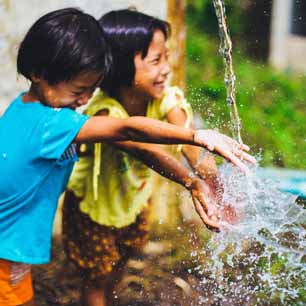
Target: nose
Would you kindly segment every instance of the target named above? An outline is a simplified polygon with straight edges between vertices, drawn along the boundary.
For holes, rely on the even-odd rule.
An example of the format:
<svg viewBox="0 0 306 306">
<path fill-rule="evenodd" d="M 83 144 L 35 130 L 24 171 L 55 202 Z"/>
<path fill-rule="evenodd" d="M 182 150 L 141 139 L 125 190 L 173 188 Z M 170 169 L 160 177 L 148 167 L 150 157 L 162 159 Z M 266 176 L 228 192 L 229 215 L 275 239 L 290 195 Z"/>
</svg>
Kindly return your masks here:
<svg viewBox="0 0 306 306">
<path fill-rule="evenodd" d="M 87 104 L 88 101 L 91 97 L 93 93 L 93 90 L 89 90 L 85 92 L 77 99 L 77 103 L 79 106 Z"/>
<path fill-rule="evenodd" d="M 163 66 L 161 72 L 162 75 L 166 76 L 171 72 L 171 68 L 169 62 L 170 61 L 166 61 Z"/>
<path fill-rule="evenodd" d="M 84 105 L 88 102 L 88 98 L 86 97 L 80 97 L 82 98 L 78 98 L 77 102 L 78 106 L 80 106 Z"/>
</svg>

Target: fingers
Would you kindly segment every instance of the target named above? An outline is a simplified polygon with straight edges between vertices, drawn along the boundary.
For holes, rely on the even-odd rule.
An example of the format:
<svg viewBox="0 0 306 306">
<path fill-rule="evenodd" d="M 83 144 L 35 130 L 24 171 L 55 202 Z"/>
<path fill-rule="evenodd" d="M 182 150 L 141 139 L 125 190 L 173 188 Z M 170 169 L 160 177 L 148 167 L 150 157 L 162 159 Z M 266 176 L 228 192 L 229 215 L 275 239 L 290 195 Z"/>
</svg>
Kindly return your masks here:
<svg viewBox="0 0 306 306">
<path fill-rule="evenodd" d="M 254 164 L 258 163 L 257 162 L 257 161 L 254 157 L 249 154 L 244 152 L 240 152 L 240 157 L 241 159 L 251 163 Z"/>
<path fill-rule="evenodd" d="M 239 168 L 245 173 L 249 173 L 249 169 L 243 164 L 242 159 L 255 165 L 257 162 L 255 158 L 244 151 L 248 151 L 251 149 L 247 145 L 238 143 L 237 141 L 232 138 L 213 130 L 200 130 L 196 131 L 195 138 L 195 142 L 201 145 L 206 147 L 208 150 L 213 151 L 218 154 L 222 156 L 234 164 Z"/>
<path fill-rule="evenodd" d="M 235 165 L 242 171 L 246 174 L 249 174 L 250 172 L 250 171 L 247 166 L 243 163 L 241 159 L 236 156 L 236 155 L 231 152 L 227 150 L 221 150 L 217 153 L 222 154 L 222 156 Z"/>
<path fill-rule="evenodd" d="M 239 150 L 246 151 L 248 152 L 250 149 L 250 147 L 248 145 L 241 143 L 238 142 L 234 139 L 227 136 L 225 137 L 229 137 L 227 138 L 231 139 L 232 143 L 232 147 L 233 146 Z"/>
<path fill-rule="evenodd" d="M 241 162 L 239 162 L 236 158 L 232 159 L 231 154 L 231 153 L 236 156 L 240 158 L 240 161 L 244 160 L 253 164 L 257 164 L 257 160 L 254 157 L 244 151 L 249 151 L 250 149 L 248 145 L 238 143 L 237 141 L 225 135 L 218 133 L 219 139 L 218 145 L 215 145 L 215 150 L 220 154 L 235 164 L 245 172 L 249 172 L 248 171 L 245 165 L 244 167 Z M 229 151 L 228 153 L 225 151 Z"/>
<path fill-rule="evenodd" d="M 207 227 L 209 229 L 213 229 L 218 230 L 219 228 L 219 222 L 208 217 L 203 207 L 199 201 L 197 199 L 193 198 L 193 200 L 195 207 L 196 210 L 202 220 Z"/>
<path fill-rule="evenodd" d="M 218 212 L 215 201 L 209 195 L 205 196 L 204 195 L 203 193 L 200 193 L 196 199 L 198 200 L 204 209 L 208 217 L 215 221 L 218 221 Z"/>
<path fill-rule="evenodd" d="M 250 149 L 247 145 L 243 144 L 240 144 L 235 141 L 232 144 L 232 151 L 236 156 L 240 157 L 241 160 L 244 160 L 249 162 L 256 165 L 257 161 L 254 157 L 244 151 L 249 151 Z"/>
<path fill-rule="evenodd" d="M 226 222 L 229 224 L 235 225 L 236 224 L 240 221 L 241 218 L 239 217 L 237 212 L 235 208 L 232 205 L 226 204 L 222 207 L 221 212 L 221 218 L 222 222 Z"/>
<path fill-rule="evenodd" d="M 213 151 L 215 150 L 215 146 L 212 140 L 212 131 L 210 130 L 196 130 L 194 136 L 194 142 L 198 145 L 199 145 L 209 150 L 209 151 Z"/>
<path fill-rule="evenodd" d="M 232 153 L 238 157 L 241 159 L 239 160 L 243 160 L 256 165 L 257 161 L 254 157 L 238 148 L 234 147 L 232 150 Z"/>
<path fill-rule="evenodd" d="M 245 151 L 249 151 L 250 149 L 250 147 L 244 144 L 240 144 L 240 149 Z"/>
</svg>

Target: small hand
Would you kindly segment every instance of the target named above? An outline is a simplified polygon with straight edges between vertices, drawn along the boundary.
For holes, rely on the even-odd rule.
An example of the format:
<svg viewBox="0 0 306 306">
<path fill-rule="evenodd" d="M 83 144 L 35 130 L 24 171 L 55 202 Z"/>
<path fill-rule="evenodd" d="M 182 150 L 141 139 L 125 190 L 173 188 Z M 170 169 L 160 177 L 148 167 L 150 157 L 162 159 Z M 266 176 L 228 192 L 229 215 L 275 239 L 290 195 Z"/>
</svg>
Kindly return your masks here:
<svg viewBox="0 0 306 306">
<path fill-rule="evenodd" d="M 212 203 L 213 203 L 213 207 L 214 211 L 209 214 L 212 215 L 212 220 L 218 222 L 219 226 L 224 222 L 228 224 L 234 225 L 240 222 L 243 218 L 243 214 L 239 213 L 233 205 L 223 202 L 223 196 L 224 190 L 222 182 L 216 177 L 210 177 L 204 180 L 206 185 L 208 189 L 208 195 L 207 199 Z M 205 214 L 205 208 L 204 211 Z M 201 203 L 197 204 L 198 205 Z"/>
<path fill-rule="evenodd" d="M 215 197 L 215 201 L 217 202 L 219 215 L 219 222 L 222 223 L 224 222 L 233 225 L 238 223 L 242 219 L 242 215 L 238 213 L 237 209 L 236 208 L 233 204 L 225 203 L 223 199 L 224 187 L 221 181 L 221 180 L 216 177 L 215 178 L 211 178 L 204 181 L 210 186 L 210 187 Z"/>
<path fill-rule="evenodd" d="M 195 179 L 191 185 L 190 190 L 194 204 L 196 210 L 202 220 L 206 226 L 210 229 L 218 230 L 219 226 L 218 210 L 217 209 L 215 198 L 210 188 L 204 181 L 199 179 Z"/>
<path fill-rule="evenodd" d="M 232 225 L 236 224 L 242 219 L 238 216 L 237 211 L 234 206 L 226 204 L 222 206 L 222 207 L 220 210 L 220 217 L 222 221 Z"/>
<path fill-rule="evenodd" d="M 249 147 L 247 145 L 241 144 L 229 137 L 214 130 L 197 130 L 195 133 L 194 139 L 196 143 L 207 148 L 209 150 L 222 156 L 237 166 L 243 171 L 247 174 L 249 172 L 248 168 L 243 164 L 242 160 L 244 160 L 254 164 L 256 163 L 256 159 L 244 151 L 249 151 Z"/>
</svg>

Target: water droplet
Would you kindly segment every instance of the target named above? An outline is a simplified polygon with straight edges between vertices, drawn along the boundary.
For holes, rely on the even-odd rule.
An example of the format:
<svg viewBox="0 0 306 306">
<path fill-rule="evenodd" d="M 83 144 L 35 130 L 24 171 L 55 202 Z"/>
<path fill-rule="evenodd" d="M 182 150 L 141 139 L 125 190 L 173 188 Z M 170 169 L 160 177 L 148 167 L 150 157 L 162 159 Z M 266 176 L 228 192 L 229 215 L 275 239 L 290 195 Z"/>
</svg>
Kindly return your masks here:
<svg viewBox="0 0 306 306">
<path fill-rule="evenodd" d="M 6 153 L 2 153 L 2 158 L 5 159 L 7 158 L 7 154 Z"/>
<path fill-rule="evenodd" d="M 233 99 L 230 97 L 229 96 L 226 100 L 226 103 L 229 105 L 233 105 Z"/>
</svg>

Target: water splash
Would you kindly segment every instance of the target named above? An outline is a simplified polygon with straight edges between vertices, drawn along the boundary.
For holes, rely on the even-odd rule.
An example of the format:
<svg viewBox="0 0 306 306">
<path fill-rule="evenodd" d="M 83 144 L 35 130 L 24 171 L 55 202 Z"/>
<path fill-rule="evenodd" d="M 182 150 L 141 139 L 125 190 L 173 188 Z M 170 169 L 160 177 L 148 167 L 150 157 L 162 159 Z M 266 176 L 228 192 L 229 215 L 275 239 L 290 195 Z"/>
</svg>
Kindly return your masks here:
<svg viewBox="0 0 306 306">
<path fill-rule="evenodd" d="M 226 101 L 230 111 L 230 113 L 232 136 L 240 143 L 242 143 L 241 134 L 240 135 L 241 125 L 241 121 L 239 117 L 236 101 L 235 84 L 236 78 L 234 73 L 232 57 L 232 42 L 230 37 L 226 19 L 224 1 L 222 0 L 213 0 L 214 5 L 216 14 L 218 20 L 220 43 L 219 53 L 223 57 L 225 69 L 225 77 L 224 79 L 227 95 Z"/>
<path fill-rule="evenodd" d="M 306 211 L 296 203 L 296 197 L 280 191 L 276 182 L 270 179 L 261 179 L 256 174 L 256 166 L 252 170 L 251 175 L 246 176 L 229 164 L 224 164 L 220 169 L 220 179 L 222 187 L 223 219 L 221 223 L 221 233 L 212 236 L 208 247 L 201 252 L 207 260 L 205 265 L 197 267 L 194 271 L 202 275 L 203 293 L 200 305 L 306 305 Z M 241 125 L 236 103 L 235 84 L 235 77 L 232 59 L 232 44 L 226 22 L 224 0 L 213 0 L 218 22 L 221 42 L 219 51 L 224 60 L 225 70 L 225 83 L 227 95 L 226 101 L 230 111 L 231 125 L 233 137 L 242 144 L 240 133 Z"/>
<path fill-rule="evenodd" d="M 203 279 L 203 287 L 212 289 L 210 294 L 218 305 L 230 300 L 237 305 L 301 305 L 305 302 L 306 282 L 306 210 L 297 204 L 295 196 L 279 191 L 277 182 L 270 179 L 262 179 L 256 176 L 256 168 L 252 169 L 252 174 L 247 177 L 234 167 L 226 163 L 220 170 L 220 179 L 223 185 L 224 191 L 222 202 L 235 207 L 237 221 L 230 223 L 223 220 L 221 233 L 212 236 L 208 250 L 203 251 L 206 256 L 210 256 L 209 265 L 202 267 Z"/>
</svg>

